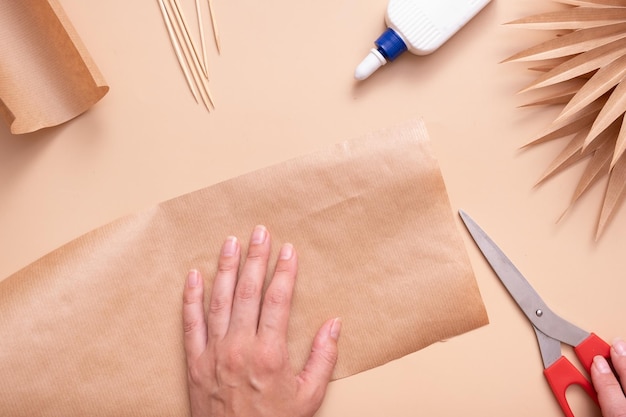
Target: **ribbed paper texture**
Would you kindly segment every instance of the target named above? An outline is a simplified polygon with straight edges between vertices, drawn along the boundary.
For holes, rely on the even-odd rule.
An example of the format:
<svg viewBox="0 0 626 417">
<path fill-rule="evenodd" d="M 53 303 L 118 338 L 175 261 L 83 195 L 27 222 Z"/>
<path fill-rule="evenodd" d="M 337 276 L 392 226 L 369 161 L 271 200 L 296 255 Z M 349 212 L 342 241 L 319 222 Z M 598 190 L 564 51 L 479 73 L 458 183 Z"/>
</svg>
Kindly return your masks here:
<svg viewBox="0 0 626 417">
<path fill-rule="evenodd" d="M 104 96 L 109 88 L 57 0 L 20 0 L 0 2 L 0 113 L 15 134 L 27 133 L 66 122 L 84 112 Z"/>
</svg>

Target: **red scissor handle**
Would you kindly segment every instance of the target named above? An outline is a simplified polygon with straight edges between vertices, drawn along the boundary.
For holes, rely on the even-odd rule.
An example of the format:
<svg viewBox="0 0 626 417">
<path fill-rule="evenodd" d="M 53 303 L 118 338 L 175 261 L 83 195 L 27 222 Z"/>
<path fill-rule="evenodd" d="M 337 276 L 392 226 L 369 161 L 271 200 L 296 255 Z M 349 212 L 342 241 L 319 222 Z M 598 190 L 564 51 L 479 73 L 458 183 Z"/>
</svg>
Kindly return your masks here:
<svg viewBox="0 0 626 417">
<path fill-rule="evenodd" d="M 544 374 L 562 410 L 567 417 L 574 417 L 573 413 L 566 399 L 566 391 L 568 387 L 574 384 L 581 386 L 594 402 L 598 404 L 597 394 L 591 384 L 566 357 L 561 357 L 554 363 L 544 370 Z M 610 354 L 610 346 L 596 335 L 591 333 L 589 337 L 575 347 L 575 352 L 584 367 L 589 373 L 594 356 L 600 355 L 609 358 Z"/>
<path fill-rule="evenodd" d="M 568 387 L 574 384 L 581 386 L 585 391 L 597 404 L 598 402 L 596 393 L 591 384 L 568 359 L 562 356 L 553 364 L 544 370 L 544 374 L 562 410 L 567 417 L 574 417 L 573 413 L 567 401 L 566 395 L 566 391 Z"/>
<path fill-rule="evenodd" d="M 594 357 L 599 355 L 604 357 L 610 361 L 610 345 L 592 332 L 586 339 L 574 348 L 576 355 L 587 372 L 590 372 L 591 367 Z"/>
</svg>

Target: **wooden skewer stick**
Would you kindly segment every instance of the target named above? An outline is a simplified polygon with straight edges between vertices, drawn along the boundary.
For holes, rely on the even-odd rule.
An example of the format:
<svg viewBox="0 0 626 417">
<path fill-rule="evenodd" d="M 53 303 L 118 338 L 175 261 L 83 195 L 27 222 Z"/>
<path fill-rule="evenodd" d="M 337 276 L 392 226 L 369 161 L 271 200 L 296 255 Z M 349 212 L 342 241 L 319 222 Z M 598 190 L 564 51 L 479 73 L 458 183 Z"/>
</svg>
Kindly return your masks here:
<svg viewBox="0 0 626 417">
<path fill-rule="evenodd" d="M 218 53 L 219 54 L 221 53 L 220 38 L 213 9 L 213 0 L 208 0 L 209 9 L 211 20 L 214 37 Z"/>
<path fill-rule="evenodd" d="M 206 95 L 213 109 L 215 109 L 215 104 L 207 84 L 207 79 L 203 77 L 200 77 L 201 84 L 203 88 L 203 91 Z M 205 100 L 205 105 L 207 105 L 207 109 L 210 111 L 206 102 Z"/>
<path fill-rule="evenodd" d="M 203 66 L 205 77 L 209 78 L 208 77 L 208 66 L 206 46 L 205 39 L 203 23 L 201 6 L 200 5 L 200 0 L 195 0 L 196 10 L 198 22 L 202 50 L 202 54 L 204 67 Z"/>
<path fill-rule="evenodd" d="M 180 9 L 176 7 L 177 0 L 168 0 L 169 5 L 175 17 L 175 29 L 178 36 L 183 38 L 187 53 L 185 55 L 191 68 L 194 79 L 199 87 L 201 97 L 208 111 L 211 111 L 211 107 L 215 107 L 212 97 L 207 86 L 206 79 L 202 74 L 201 64 L 197 56 L 192 51 L 193 48 L 188 34 L 183 30 L 184 24 L 180 13 Z"/>
<path fill-rule="evenodd" d="M 193 41 L 190 35 L 186 21 L 185 17 L 178 1 L 179 0 L 173 0 L 173 3 L 177 19 L 186 43 L 187 43 L 195 58 L 199 63 L 201 62 Z M 201 66 L 202 72 L 208 77 L 208 73 L 207 69 Z"/>
<path fill-rule="evenodd" d="M 192 80 L 190 75 L 188 66 L 185 62 L 185 59 L 182 55 L 181 49 L 180 45 L 173 28 L 169 14 L 162 0 L 158 0 L 163 18 L 169 35 L 170 40 L 174 49 L 179 64 L 182 70 L 186 80 L 189 88 L 196 102 L 199 103 L 198 93 L 196 90 L 195 84 Z"/>
</svg>

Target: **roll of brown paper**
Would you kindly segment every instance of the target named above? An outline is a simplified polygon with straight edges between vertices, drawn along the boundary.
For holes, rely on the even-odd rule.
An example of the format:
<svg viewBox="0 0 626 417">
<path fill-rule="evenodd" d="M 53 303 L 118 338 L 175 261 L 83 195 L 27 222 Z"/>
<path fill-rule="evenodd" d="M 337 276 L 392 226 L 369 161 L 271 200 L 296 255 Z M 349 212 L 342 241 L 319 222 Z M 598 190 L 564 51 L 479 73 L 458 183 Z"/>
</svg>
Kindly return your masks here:
<svg viewBox="0 0 626 417">
<path fill-rule="evenodd" d="M 83 113 L 106 94 L 109 88 L 57 0 L 0 1 L 0 81 L 0 113 L 10 127 L 12 133 L 17 134 L 32 132 L 42 128 L 53 126 L 63 123 Z"/>
<path fill-rule="evenodd" d="M 289 327 L 289 353 L 296 373 L 309 355 L 313 335 L 326 319 L 339 316 L 343 321 L 335 380 L 384 364 L 432 344 L 486 324 L 487 318 L 469 261 L 452 212 L 438 164 L 432 153 L 423 123 L 412 123 L 336 145 L 330 149 L 242 176 L 163 203 L 90 232 L 51 253 L 0 282 L 0 416 L 179 416 L 188 414 L 185 361 L 182 340 L 182 291 L 188 269 L 199 268 L 207 278 L 214 275 L 220 246 L 227 235 L 239 235 L 244 243 L 255 224 L 264 224 L 270 230 L 274 244 L 273 260 L 282 242 L 292 242 L 299 252 L 299 269 Z"/>
</svg>

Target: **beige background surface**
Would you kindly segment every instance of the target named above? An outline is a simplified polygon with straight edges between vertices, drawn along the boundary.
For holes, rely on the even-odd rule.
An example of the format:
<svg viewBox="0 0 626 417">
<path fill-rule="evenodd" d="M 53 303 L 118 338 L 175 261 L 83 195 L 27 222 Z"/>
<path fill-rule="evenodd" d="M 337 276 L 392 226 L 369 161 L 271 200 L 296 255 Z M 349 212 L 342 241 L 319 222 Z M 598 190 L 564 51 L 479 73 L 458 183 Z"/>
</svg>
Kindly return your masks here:
<svg viewBox="0 0 626 417">
<path fill-rule="evenodd" d="M 532 185 L 563 145 L 555 142 L 520 152 L 519 148 L 545 127 L 559 109 L 518 109 L 525 99 L 514 94 L 533 78 L 522 64 L 498 64 L 501 60 L 549 35 L 503 26 L 506 21 L 557 7 L 549 0 L 494 0 L 481 14 L 432 56 L 420 57 L 405 55 L 360 84 L 353 80 L 353 71 L 384 27 L 385 0 L 328 0 L 313 2 L 235 0 L 214 2 L 222 38 L 221 56 L 209 42 L 211 87 L 218 108 L 210 115 L 192 99 L 172 52 L 156 1 L 129 2 L 118 0 L 99 2 L 63 0 L 63 6 L 110 85 L 111 92 L 85 115 L 60 127 L 24 136 L 12 136 L 6 126 L 0 126 L 0 277 L 7 276 L 64 243 L 96 227 L 169 198 L 417 116 L 425 118 L 454 209 L 464 208 L 492 235 L 556 312 L 608 340 L 626 334 L 623 273 L 626 261 L 622 253 L 626 213 L 623 207 L 599 242 L 592 241 L 603 188 L 596 185 L 560 224 L 554 224 L 575 189 L 580 165 L 538 188 Z M 543 377 L 541 361 L 532 329 L 489 268 L 459 222 L 492 324 L 481 329 L 434 346 L 384 366 L 332 384 L 319 416 L 509 415 L 561 415 Z M 587 411 L 585 403 L 573 394 L 576 409 Z M 183 0 L 190 18 L 194 2 Z"/>
</svg>

